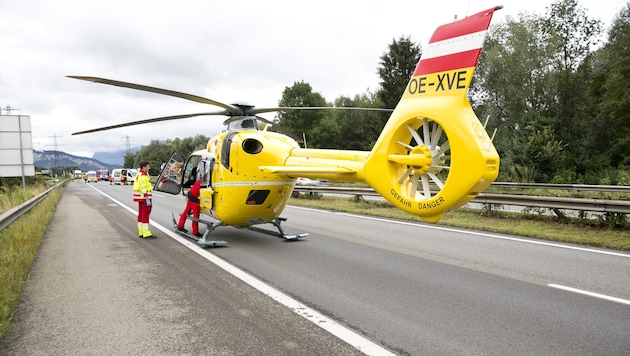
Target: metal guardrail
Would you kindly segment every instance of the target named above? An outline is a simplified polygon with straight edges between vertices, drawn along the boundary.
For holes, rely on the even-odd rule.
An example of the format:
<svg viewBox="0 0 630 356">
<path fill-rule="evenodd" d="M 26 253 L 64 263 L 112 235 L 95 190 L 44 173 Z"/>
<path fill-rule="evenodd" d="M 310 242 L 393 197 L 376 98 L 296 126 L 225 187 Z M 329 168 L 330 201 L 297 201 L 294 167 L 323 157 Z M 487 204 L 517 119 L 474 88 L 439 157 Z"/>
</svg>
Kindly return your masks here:
<svg viewBox="0 0 630 356">
<path fill-rule="evenodd" d="M 604 213 L 615 213 L 630 214 L 630 201 L 584 198 L 575 198 L 544 196 L 530 196 L 522 195 L 502 194 L 482 193 L 472 200 L 472 202 L 486 204 L 495 204 L 556 209 L 597 212 Z"/>
<path fill-rule="evenodd" d="M 2 230 L 11 223 L 31 209 L 44 199 L 55 189 L 61 186 L 65 182 L 61 180 L 61 182 L 52 187 L 44 192 L 25 202 L 5 212 L 0 215 L 0 231 Z"/>
<path fill-rule="evenodd" d="M 608 192 L 630 193 L 630 186 L 597 185 L 571 184 L 559 184 L 537 183 L 523 183 L 501 182 L 495 182 L 490 185 L 493 187 L 507 188 L 524 189 L 535 189 L 558 190 L 593 191 Z"/>
<path fill-rule="evenodd" d="M 606 213 L 615 213 L 630 214 L 630 200 L 613 200 L 603 199 L 556 197 L 552 196 L 535 196 L 508 194 L 481 193 L 471 201 L 475 203 L 509 205 L 527 207 L 536 207 L 554 209 L 560 209 Z M 630 193 L 630 187 L 626 186 L 571 185 L 504 183 L 493 183 L 492 186 L 513 188 L 528 189 L 534 188 L 541 189 L 572 190 L 582 190 L 616 192 L 626 192 Z M 330 194 L 340 194 L 360 196 L 381 196 L 371 188 L 357 188 L 322 186 L 296 186 L 294 190 L 295 192 Z"/>
</svg>

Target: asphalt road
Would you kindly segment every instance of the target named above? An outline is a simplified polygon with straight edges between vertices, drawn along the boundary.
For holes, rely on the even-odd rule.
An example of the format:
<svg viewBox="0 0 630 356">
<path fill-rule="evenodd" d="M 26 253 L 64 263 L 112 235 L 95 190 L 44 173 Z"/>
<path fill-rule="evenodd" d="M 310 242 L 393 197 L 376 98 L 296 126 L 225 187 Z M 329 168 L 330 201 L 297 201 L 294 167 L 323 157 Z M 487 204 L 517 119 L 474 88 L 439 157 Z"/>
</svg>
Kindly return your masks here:
<svg viewBox="0 0 630 356">
<path fill-rule="evenodd" d="M 154 226 L 155 241 L 137 239 L 134 213 L 117 204 L 133 207 L 130 187 L 75 183 L 67 187 L 41 249 L 16 320 L 18 329 L 0 345 L 9 354 L 310 354 L 340 354 L 392 352 L 403 355 L 449 354 L 484 355 L 630 355 L 630 254 L 450 228 L 435 225 L 400 222 L 291 207 L 285 210 L 287 232 L 309 232 L 307 239 L 293 242 L 247 230 L 226 227 L 217 229 L 211 236 L 228 242 L 228 248 L 202 249 L 170 232 L 172 213 L 178 214 L 184 205 L 182 196 L 155 195 L 152 221 L 165 227 L 163 231 Z M 331 319 L 313 319 L 312 312 L 284 306 L 274 291 L 290 297 Z M 254 277 L 256 282 L 272 288 L 272 292 L 260 291 L 229 273 L 234 268 Z M 321 325 L 337 323 L 357 334 L 349 336 Z M 362 337 L 384 348 L 361 347 Z M 220 258 L 219 262 L 204 257 Z"/>
<path fill-rule="evenodd" d="M 66 188 L 40 249 L 15 318 L 16 330 L 0 341 L 0 354 L 7 355 L 326 355 L 334 354 L 357 355 L 361 352 L 199 256 L 157 229 L 152 228 L 157 239 L 146 240 L 138 238 L 135 216 L 86 184 L 75 181 Z M 112 187 L 126 190 L 130 194 L 130 187 Z M 110 187 L 101 183 L 99 187 Z"/>
</svg>

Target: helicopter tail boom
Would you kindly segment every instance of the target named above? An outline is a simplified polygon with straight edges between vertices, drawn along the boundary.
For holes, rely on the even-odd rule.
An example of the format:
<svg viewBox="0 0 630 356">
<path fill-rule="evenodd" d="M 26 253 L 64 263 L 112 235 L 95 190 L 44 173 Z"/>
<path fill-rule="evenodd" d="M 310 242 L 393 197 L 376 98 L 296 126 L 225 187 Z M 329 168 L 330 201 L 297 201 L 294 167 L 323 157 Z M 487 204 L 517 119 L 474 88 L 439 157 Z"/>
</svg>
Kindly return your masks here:
<svg viewBox="0 0 630 356">
<path fill-rule="evenodd" d="M 342 150 L 330 149 L 295 149 L 287 159 L 284 166 L 261 166 L 260 169 L 264 172 L 284 174 L 290 177 L 301 177 L 332 180 L 341 180 L 357 182 L 364 182 L 364 164 L 369 152 L 365 151 Z"/>
</svg>

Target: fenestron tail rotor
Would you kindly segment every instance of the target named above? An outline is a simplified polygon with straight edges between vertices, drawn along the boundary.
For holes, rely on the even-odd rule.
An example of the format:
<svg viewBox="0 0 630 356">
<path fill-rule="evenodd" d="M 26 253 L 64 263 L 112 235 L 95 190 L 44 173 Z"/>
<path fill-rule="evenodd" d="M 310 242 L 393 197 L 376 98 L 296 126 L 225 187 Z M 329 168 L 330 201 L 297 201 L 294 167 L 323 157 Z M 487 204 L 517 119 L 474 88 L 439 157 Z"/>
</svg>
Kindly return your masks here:
<svg viewBox="0 0 630 356">
<path fill-rule="evenodd" d="M 450 170 L 450 145 L 448 139 L 442 127 L 436 122 L 425 118 L 419 120 L 415 125 L 409 124 L 405 126 L 413 138 L 407 143 L 397 140 L 398 145 L 403 146 L 407 151 L 407 155 L 390 155 L 390 162 L 397 162 L 401 164 L 398 182 L 401 186 L 401 191 L 407 192 L 408 198 L 418 202 L 430 199 L 439 193 L 444 186 Z"/>
</svg>

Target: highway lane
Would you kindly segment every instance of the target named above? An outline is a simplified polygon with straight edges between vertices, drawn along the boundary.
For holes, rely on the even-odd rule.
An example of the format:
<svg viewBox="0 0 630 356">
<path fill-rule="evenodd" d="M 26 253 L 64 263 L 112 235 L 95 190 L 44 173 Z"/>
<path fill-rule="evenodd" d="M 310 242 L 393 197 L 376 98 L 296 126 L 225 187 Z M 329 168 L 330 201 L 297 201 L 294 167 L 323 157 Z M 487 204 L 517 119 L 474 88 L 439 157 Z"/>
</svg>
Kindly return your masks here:
<svg viewBox="0 0 630 356">
<path fill-rule="evenodd" d="M 212 253 L 400 354 L 628 354 L 630 350 L 630 305 L 623 302 L 630 300 L 629 254 L 570 245 L 554 244 L 511 236 L 458 230 L 431 225 L 397 222 L 289 207 L 282 216 L 290 218 L 284 225 L 289 232 L 307 232 L 311 235 L 303 241 L 287 243 L 278 238 L 242 229 L 221 228 L 212 233 L 216 238 L 228 241 L 230 247 L 211 249 Z M 182 196 L 171 197 L 157 193 L 153 220 L 170 227 L 170 214 L 184 209 Z M 94 185 L 113 197 L 130 205 L 130 187 Z M 549 285 L 566 286 L 620 299 L 614 301 L 554 288 Z"/>
</svg>

